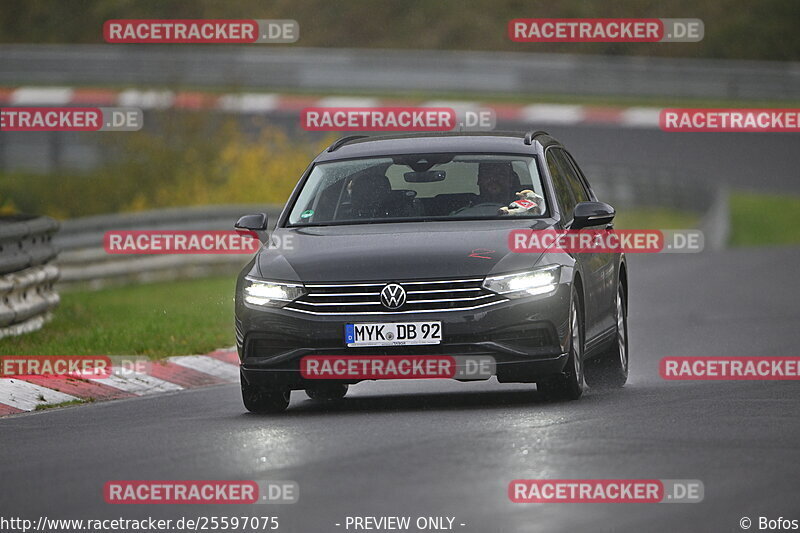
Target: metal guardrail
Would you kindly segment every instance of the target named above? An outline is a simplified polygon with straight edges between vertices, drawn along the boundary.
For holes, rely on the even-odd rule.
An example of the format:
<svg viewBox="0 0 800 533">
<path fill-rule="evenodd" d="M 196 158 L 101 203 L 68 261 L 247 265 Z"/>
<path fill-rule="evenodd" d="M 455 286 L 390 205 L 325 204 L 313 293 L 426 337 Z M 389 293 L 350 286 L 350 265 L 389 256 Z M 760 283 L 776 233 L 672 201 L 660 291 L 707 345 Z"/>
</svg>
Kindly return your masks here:
<svg viewBox="0 0 800 533">
<path fill-rule="evenodd" d="M 679 175 L 663 169 L 646 169 L 595 167 L 587 165 L 585 170 L 597 195 L 620 210 L 627 208 L 655 206 L 693 212 L 701 215 L 697 228 L 703 232 L 705 250 L 720 250 L 726 247 L 730 235 L 729 194 L 726 185 L 714 185 L 694 178 L 690 175 Z"/>
<path fill-rule="evenodd" d="M 685 174 L 662 168 L 603 166 L 588 164 L 582 167 L 598 197 L 620 208 L 647 206 L 663 207 L 699 213 L 705 213 L 711 206 L 717 186 L 706 181 L 700 180 L 689 174 Z"/>
<path fill-rule="evenodd" d="M 141 254 L 120 255 L 108 254 L 103 247 L 103 239 L 107 230 L 232 230 L 235 222 L 242 215 L 266 211 L 272 223 L 277 218 L 282 206 L 255 204 L 242 204 L 162 209 L 144 212 L 94 216 L 64 221 L 55 242 L 60 250 L 59 263 L 61 271 L 59 287 L 99 289 L 107 286 L 131 283 L 144 283 L 234 273 L 246 263 L 249 257 L 240 254 L 222 255 L 204 254 L 192 255 Z"/>
<path fill-rule="evenodd" d="M 655 58 L 593 55 L 421 50 L 326 49 L 297 47 L 273 48 L 250 46 L 200 46 L 182 47 L 151 45 L 140 46 L 7 44 L 0 47 L 0 85 L 41 84 L 132 84 L 137 85 L 238 87 L 244 89 L 354 90 L 392 90 L 461 92 L 724 98 L 757 99 L 794 99 L 800 91 L 800 63 L 794 62 Z"/>
<path fill-rule="evenodd" d="M 53 244 L 52 239 L 59 227 L 59 223 L 50 218 L 24 215 L 0 217 L 0 338 L 26 333 L 41 328 L 52 316 L 52 311 L 58 304 L 60 300 L 58 293 L 54 289 L 54 285 L 59 275 L 58 267 L 53 263 L 57 255 L 57 249 Z"/>
</svg>

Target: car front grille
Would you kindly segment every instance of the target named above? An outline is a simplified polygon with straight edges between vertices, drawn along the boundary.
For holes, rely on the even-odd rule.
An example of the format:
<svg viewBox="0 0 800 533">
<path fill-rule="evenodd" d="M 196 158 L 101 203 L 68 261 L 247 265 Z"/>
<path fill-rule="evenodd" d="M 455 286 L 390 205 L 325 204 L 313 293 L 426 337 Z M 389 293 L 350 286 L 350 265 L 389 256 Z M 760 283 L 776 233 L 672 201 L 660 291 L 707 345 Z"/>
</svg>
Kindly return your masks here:
<svg viewBox="0 0 800 533">
<path fill-rule="evenodd" d="M 285 309 L 320 315 L 392 315 L 413 313 L 470 310 L 486 307 L 508 300 L 503 297 L 487 290 L 482 287 L 483 278 L 449 280 L 346 283 L 305 284 L 307 294 L 285 306 Z M 381 304 L 380 292 L 388 283 L 398 283 L 406 292 L 406 303 L 397 309 L 390 309 Z"/>
</svg>

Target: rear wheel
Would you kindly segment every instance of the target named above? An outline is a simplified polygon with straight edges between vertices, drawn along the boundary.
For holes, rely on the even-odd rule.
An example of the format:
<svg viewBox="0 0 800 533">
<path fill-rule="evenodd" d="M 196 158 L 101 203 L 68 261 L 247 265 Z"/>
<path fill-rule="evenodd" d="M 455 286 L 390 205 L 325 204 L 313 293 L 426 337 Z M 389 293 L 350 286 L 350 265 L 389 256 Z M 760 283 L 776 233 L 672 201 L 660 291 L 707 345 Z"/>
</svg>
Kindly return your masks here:
<svg viewBox="0 0 800 533">
<path fill-rule="evenodd" d="M 617 291 L 615 316 L 616 320 L 616 335 L 614 344 L 604 353 L 586 363 L 586 381 L 590 387 L 604 389 L 621 388 L 627 382 L 629 363 L 627 317 L 624 288 L 621 284 Z"/>
<path fill-rule="evenodd" d="M 569 355 L 564 372 L 560 375 L 541 382 L 537 383 L 537 389 L 544 393 L 547 398 L 553 399 L 576 400 L 581 397 L 584 389 L 583 354 L 583 315 L 577 295 L 574 291 L 571 300 L 569 319 L 570 329 L 570 342 Z"/>
<path fill-rule="evenodd" d="M 243 404 L 248 411 L 261 414 L 276 413 L 282 412 L 288 407 L 290 400 L 290 390 L 287 388 L 269 388 L 262 386 L 247 383 L 242 379 L 241 386 Z"/>
<path fill-rule="evenodd" d="M 340 400 L 344 398 L 349 388 L 348 384 L 342 384 L 334 383 L 332 384 L 316 385 L 306 389 L 306 393 L 311 400 L 322 401 L 333 401 Z"/>
</svg>

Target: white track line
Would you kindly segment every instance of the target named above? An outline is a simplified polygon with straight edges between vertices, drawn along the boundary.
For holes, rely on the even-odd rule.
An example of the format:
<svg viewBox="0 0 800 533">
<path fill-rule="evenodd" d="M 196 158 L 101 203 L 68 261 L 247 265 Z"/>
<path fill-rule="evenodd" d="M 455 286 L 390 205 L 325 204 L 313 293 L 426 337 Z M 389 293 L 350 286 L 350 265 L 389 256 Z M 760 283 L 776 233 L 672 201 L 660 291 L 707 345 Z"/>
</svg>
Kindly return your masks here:
<svg viewBox="0 0 800 533">
<path fill-rule="evenodd" d="M 620 125 L 631 127 L 659 127 L 660 108 L 640 107 L 633 107 L 623 110 L 621 118 Z"/>
<path fill-rule="evenodd" d="M 0 403 L 7 405 L 26 411 L 32 411 L 39 405 L 58 403 L 75 400 L 79 398 L 67 394 L 30 383 L 16 379 L 4 378 L 0 380 Z"/>
<path fill-rule="evenodd" d="M 73 89 L 68 87 L 21 87 L 13 91 L 10 101 L 11 105 L 19 106 L 26 105 L 65 105 L 71 103 L 73 96 Z"/>
<path fill-rule="evenodd" d="M 315 103 L 315 107 L 376 107 L 380 106 L 380 101 L 374 98 L 356 97 L 327 97 L 319 100 Z"/>
<path fill-rule="evenodd" d="M 246 93 L 242 94 L 227 94 L 220 97 L 217 104 L 218 108 L 229 111 L 244 113 L 264 113 L 273 111 L 278 108 L 278 97 L 274 94 Z"/>
<path fill-rule="evenodd" d="M 586 115 L 586 106 L 561 104 L 533 104 L 519 108 L 518 119 L 532 123 L 555 124 L 575 124 L 593 121 Z M 225 111 L 243 113 L 269 113 L 280 109 L 281 95 L 270 93 L 229 93 L 219 97 L 216 107 Z M 9 104 L 14 106 L 35 105 L 67 105 L 73 103 L 76 89 L 69 87 L 39 87 L 30 86 L 16 88 L 10 92 Z M 117 93 L 117 105 L 139 107 L 145 109 L 163 109 L 172 107 L 175 101 L 176 94 L 170 91 L 128 89 Z M 619 119 L 616 123 L 619 127 L 658 128 L 660 109 L 648 107 L 631 107 L 621 111 Z M 315 103 L 315 107 L 377 107 L 382 105 L 382 101 L 376 98 L 334 96 L 321 98 Z M 421 107 L 449 107 L 460 113 L 467 109 L 477 109 L 482 107 L 479 102 L 435 100 L 417 104 Z"/>
<path fill-rule="evenodd" d="M 189 369 L 212 375 L 226 380 L 234 382 L 239 380 L 239 371 L 238 366 L 221 361 L 215 358 L 197 355 L 191 356 L 179 356 L 167 358 L 169 361 Z"/>
<path fill-rule="evenodd" d="M 567 124 L 575 124 L 580 122 L 584 119 L 585 113 L 585 107 L 578 105 L 544 104 L 535 104 L 522 108 L 520 115 L 523 120 L 534 123 Z"/>
<path fill-rule="evenodd" d="M 478 102 L 470 101 L 444 100 L 434 100 L 432 101 L 427 101 L 420 105 L 420 107 L 441 107 L 453 109 L 458 114 L 462 114 L 466 111 L 475 111 L 481 109 L 482 105 Z"/>
<path fill-rule="evenodd" d="M 131 89 L 120 92 L 117 98 L 117 104 L 120 106 L 128 106 L 139 107 L 143 109 L 164 109 L 172 107 L 176 95 L 170 91 L 158 91 L 154 90 L 142 91 Z"/>
</svg>

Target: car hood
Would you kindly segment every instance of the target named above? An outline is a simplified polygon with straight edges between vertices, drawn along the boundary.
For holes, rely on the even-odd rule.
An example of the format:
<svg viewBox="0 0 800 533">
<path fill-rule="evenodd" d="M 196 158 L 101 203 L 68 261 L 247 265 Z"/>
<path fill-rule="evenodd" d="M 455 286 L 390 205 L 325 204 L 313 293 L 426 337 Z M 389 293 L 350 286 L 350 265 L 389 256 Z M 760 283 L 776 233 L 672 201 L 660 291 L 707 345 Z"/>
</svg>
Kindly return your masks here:
<svg viewBox="0 0 800 533">
<path fill-rule="evenodd" d="M 257 276 L 267 279 L 309 282 L 342 281 L 377 281 L 484 276 L 490 274 L 523 270 L 534 266 L 542 253 L 512 253 L 508 247 L 508 236 L 512 229 L 544 229 L 552 227 L 552 220 L 529 220 L 496 220 L 355 225 L 276 229 L 271 236 L 272 244 L 261 248 L 256 262 Z"/>
</svg>

